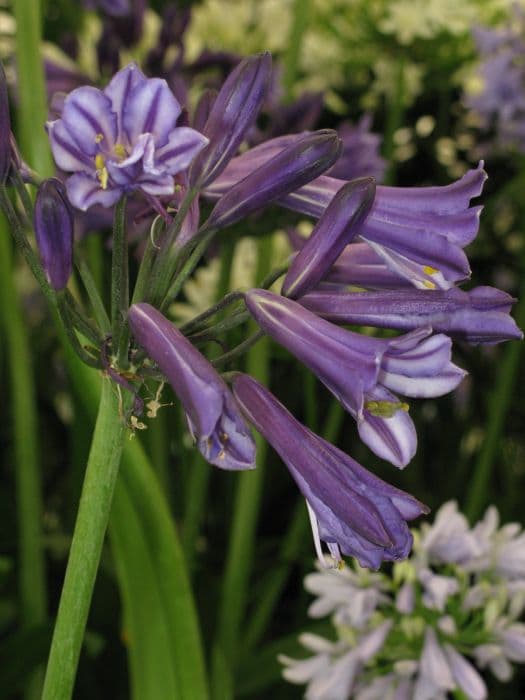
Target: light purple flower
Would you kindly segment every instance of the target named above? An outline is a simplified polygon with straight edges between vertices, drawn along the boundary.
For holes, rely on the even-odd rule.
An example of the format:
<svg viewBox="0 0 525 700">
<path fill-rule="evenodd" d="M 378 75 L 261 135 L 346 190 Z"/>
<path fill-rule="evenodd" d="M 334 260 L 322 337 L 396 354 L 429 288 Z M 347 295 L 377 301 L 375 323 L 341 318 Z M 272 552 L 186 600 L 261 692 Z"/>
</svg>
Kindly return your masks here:
<svg viewBox="0 0 525 700">
<path fill-rule="evenodd" d="M 199 449 L 207 461 L 224 469 L 246 469 L 255 468 L 255 445 L 250 432 L 229 389 L 213 367 L 183 335 L 180 331 L 158 311 L 147 303 L 131 305 L 128 318 L 133 336 L 163 372 L 183 405 L 191 434 L 196 440 Z"/>
<path fill-rule="evenodd" d="M 432 290 L 406 289 L 360 292 L 351 292 L 341 286 L 313 291 L 301 298 L 300 303 L 311 311 L 335 323 L 377 327 L 408 331 L 424 325 L 431 325 L 434 331 L 447 334 L 453 338 L 474 343 L 496 343 L 513 339 L 521 339 L 523 335 L 509 314 L 514 299 L 504 292 L 490 287 L 478 287 L 466 292 L 457 288 L 447 290 Z"/>
<path fill-rule="evenodd" d="M 95 204 L 111 207 L 123 195 L 138 189 L 151 196 L 172 195 L 174 191 L 174 175 L 188 167 L 195 156 L 207 143 L 207 138 L 190 127 L 177 127 L 176 123 L 181 111 L 179 104 L 163 79 L 147 79 L 135 64 L 130 64 L 115 75 L 104 91 L 88 86 L 75 89 L 65 99 L 61 118 L 47 123 L 52 152 L 58 167 L 65 171 L 74 173 L 66 182 L 68 197 L 75 207 L 85 210 Z"/>
<path fill-rule="evenodd" d="M 431 327 L 424 327 L 403 336 L 387 339 L 369 337 L 340 328 L 305 309 L 298 303 L 264 290 L 251 290 L 246 295 L 246 304 L 251 314 L 263 330 L 291 352 L 314 372 L 356 420 L 361 438 L 376 454 L 399 467 L 405 466 L 415 453 L 417 440 L 414 426 L 407 412 L 408 406 L 400 401 L 391 391 L 414 397 L 432 397 L 442 395 L 454 389 L 466 373 L 451 362 L 451 340 L 442 334 L 432 335 Z"/>
<path fill-rule="evenodd" d="M 377 569 L 383 560 L 395 560 L 405 558 L 409 553 L 412 541 L 406 522 L 428 511 L 425 507 L 411 496 L 391 486 L 371 474 L 347 455 L 303 426 L 272 396 L 270 392 L 247 375 L 237 375 L 233 381 L 234 394 L 248 418 L 282 458 L 306 500 L 309 508 L 316 547 L 320 561 L 324 560 L 319 539 L 326 542 L 333 557 L 340 561 L 340 553 L 355 556 L 361 565 Z"/>
<path fill-rule="evenodd" d="M 53 288 L 58 291 L 65 288 L 72 273 L 73 261 L 73 237 L 74 229 L 72 212 L 68 202 L 63 182 L 55 178 L 49 178 L 42 183 L 37 193 L 34 210 L 34 227 L 36 240 L 42 265 L 48 281 Z"/>
</svg>

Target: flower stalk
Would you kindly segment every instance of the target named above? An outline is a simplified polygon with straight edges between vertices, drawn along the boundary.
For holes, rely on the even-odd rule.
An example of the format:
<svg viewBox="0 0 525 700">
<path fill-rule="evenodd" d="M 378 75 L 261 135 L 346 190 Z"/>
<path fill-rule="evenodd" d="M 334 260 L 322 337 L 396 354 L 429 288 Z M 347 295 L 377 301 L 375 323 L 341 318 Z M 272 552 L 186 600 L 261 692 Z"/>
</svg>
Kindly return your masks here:
<svg viewBox="0 0 525 700">
<path fill-rule="evenodd" d="M 123 415 L 131 401 L 131 395 L 124 394 L 119 396 L 109 381 L 104 380 L 99 407 L 75 528 L 50 651 L 42 700 L 69 700 L 72 696 L 77 667 L 97 571 L 111 508 L 114 489 L 117 478 L 124 439 L 127 429 Z"/>
</svg>

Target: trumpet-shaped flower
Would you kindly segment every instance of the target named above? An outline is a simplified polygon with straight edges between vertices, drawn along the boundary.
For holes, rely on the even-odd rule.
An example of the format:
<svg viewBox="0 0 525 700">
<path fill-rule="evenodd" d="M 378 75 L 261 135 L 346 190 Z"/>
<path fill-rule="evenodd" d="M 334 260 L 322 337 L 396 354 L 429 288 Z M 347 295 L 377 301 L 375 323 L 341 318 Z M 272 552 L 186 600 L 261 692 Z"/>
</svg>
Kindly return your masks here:
<svg viewBox="0 0 525 700">
<path fill-rule="evenodd" d="M 291 352 L 314 372 L 356 420 L 361 438 L 376 454 L 402 468 L 407 464 L 415 452 L 417 440 L 414 426 L 407 412 L 408 406 L 400 401 L 392 392 L 414 397 L 431 397 L 443 395 L 454 389 L 466 373 L 451 362 L 451 339 L 441 334 L 432 336 L 431 327 L 423 327 L 403 336 L 388 339 L 372 338 L 340 328 L 306 310 L 298 303 L 264 290 L 251 290 L 246 295 L 246 303 L 250 312 L 261 328 Z"/>
<path fill-rule="evenodd" d="M 147 79 L 135 64 L 130 64 L 116 74 L 104 90 L 86 86 L 75 89 L 65 99 L 61 118 L 47 123 L 53 156 L 59 168 L 73 174 L 66 182 L 68 196 L 73 205 L 84 211 L 96 203 L 109 208 L 123 195 L 138 189 L 151 196 L 173 195 L 175 185 L 173 176 L 188 167 L 195 156 L 208 142 L 206 137 L 188 126 L 177 127 L 176 123 L 181 111 L 180 105 L 163 79 Z"/>
<path fill-rule="evenodd" d="M 496 343 L 512 339 L 521 339 L 523 335 L 509 313 L 514 299 L 504 292 L 490 287 L 478 287 L 469 291 L 465 291 L 455 288 L 448 290 L 421 290 L 410 288 L 406 289 L 360 292 L 349 292 L 347 288 L 339 286 L 310 292 L 300 299 L 300 303 L 313 312 L 335 323 L 360 325 L 408 331 L 424 325 L 431 325 L 434 331 L 445 333 L 454 338 L 472 343 Z"/>
<path fill-rule="evenodd" d="M 324 561 L 319 539 L 326 542 L 333 557 L 339 562 L 341 553 L 355 556 L 361 565 L 377 569 L 383 560 L 404 559 L 409 553 L 413 539 L 405 522 L 429 511 L 426 507 L 408 494 L 388 484 L 370 473 L 347 455 L 300 424 L 270 392 L 249 376 L 238 374 L 233 381 L 233 391 L 242 409 L 257 429 L 274 448 L 286 464 L 308 504 L 319 561 Z"/>
<path fill-rule="evenodd" d="M 213 367 L 183 335 L 180 331 L 158 311 L 147 303 L 140 303 L 131 306 L 129 313 L 129 322 L 134 337 L 165 375 L 184 407 L 190 432 L 196 440 L 199 449 L 207 461 L 224 469 L 249 469 L 255 467 L 255 445 L 250 432 L 229 389 Z"/>
</svg>

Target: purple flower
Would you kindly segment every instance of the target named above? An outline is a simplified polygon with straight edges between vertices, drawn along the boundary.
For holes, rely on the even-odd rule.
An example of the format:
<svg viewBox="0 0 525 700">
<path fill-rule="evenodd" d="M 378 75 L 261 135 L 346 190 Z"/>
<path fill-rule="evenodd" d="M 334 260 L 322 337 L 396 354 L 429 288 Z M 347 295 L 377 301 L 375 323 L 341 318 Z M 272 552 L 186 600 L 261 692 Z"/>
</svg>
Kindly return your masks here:
<svg viewBox="0 0 525 700">
<path fill-rule="evenodd" d="M 133 336 L 165 375 L 184 407 L 190 432 L 196 440 L 199 449 L 207 461 L 223 469 L 255 469 L 255 445 L 250 432 L 229 389 L 213 367 L 183 335 L 179 330 L 158 311 L 148 304 L 140 303 L 131 306 L 128 317 Z"/>
<path fill-rule="evenodd" d="M 405 188 L 378 186 L 371 212 L 360 228 L 359 239 L 366 241 L 394 272 L 408 280 L 415 286 L 422 289 L 451 288 L 455 282 L 470 277 L 470 267 L 463 248 L 475 238 L 479 225 L 480 206 L 469 207 L 470 200 L 480 194 L 486 177 L 481 163 L 477 169 L 471 170 L 455 183 L 442 187 Z M 206 191 L 211 199 L 222 195 L 238 182 L 297 137 L 287 136 L 272 140 L 253 149 L 232 160 L 221 176 Z M 319 218 L 343 184 L 339 179 L 323 175 L 304 186 L 280 199 L 279 203 L 298 212 Z"/>
<path fill-rule="evenodd" d="M 51 178 L 44 181 L 39 188 L 36 198 L 34 212 L 34 227 L 36 240 L 43 268 L 50 285 L 58 291 L 66 287 L 72 271 L 73 259 L 73 215 L 69 206 L 64 185 L 57 178 Z"/>
<path fill-rule="evenodd" d="M 514 299 L 504 292 L 490 287 L 478 287 L 466 292 L 457 288 L 447 290 L 431 290 L 406 289 L 358 292 L 349 292 L 345 287 L 335 287 L 316 290 L 305 295 L 300 301 L 302 306 L 334 323 L 358 325 L 409 331 L 422 326 L 431 325 L 434 331 L 447 334 L 453 338 L 473 343 L 496 343 L 513 339 L 521 339 L 523 335 L 509 313 Z"/>
<path fill-rule="evenodd" d="M 291 352 L 314 372 L 356 420 L 361 438 L 377 455 L 400 467 L 405 466 L 415 453 L 417 440 L 414 426 L 407 412 L 408 406 L 398 400 L 392 391 L 413 397 L 433 397 L 445 394 L 454 389 L 466 373 L 451 362 L 451 339 L 441 334 L 431 336 L 431 327 L 423 327 L 405 335 L 388 339 L 368 337 L 340 328 L 308 311 L 298 303 L 264 290 L 251 290 L 246 295 L 246 306 L 261 328 Z"/>
<path fill-rule="evenodd" d="M 212 212 L 207 223 L 209 228 L 219 228 L 229 225 L 303 185 L 317 177 L 336 161 L 341 149 L 341 143 L 334 130 L 321 130 L 304 136 L 296 140 L 276 155 L 231 188 L 218 202 Z"/>
<path fill-rule="evenodd" d="M 279 454 L 287 466 L 308 504 L 318 556 L 324 562 L 319 539 L 325 541 L 335 561 L 340 561 L 340 553 L 355 556 L 361 565 L 377 569 L 383 560 L 395 560 L 405 558 L 410 551 L 412 540 L 406 522 L 429 510 L 408 494 L 391 486 L 369 472 L 347 455 L 300 424 L 269 391 L 247 375 L 237 375 L 233 381 L 234 395 L 251 422 Z"/>
<path fill-rule="evenodd" d="M 203 135 L 188 127 L 175 127 L 181 108 L 163 79 L 147 79 L 135 64 L 130 64 L 116 74 L 104 91 L 88 86 L 75 89 L 65 99 L 61 118 L 47 123 L 52 150 L 56 163 L 63 171 L 75 173 L 65 182 L 69 199 L 78 209 L 85 210 L 95 204 L 111 207 L 123 195 L 138 189 L 151 196 L 172 195 L 174 191 L 174 175 L 187 168 L 195 156 L 208 142 Z"/>
<path fill-rule="evenodd" d="M 203 131 L 209 140 L 209 144 L 200 154 L 193 164 L 190 174 L 190 180 L 193 186 L 198 182 L 202 187 L 219 176 L 236 152 L 247 131 L 254 123 L 264 100 L 271 72 L 271 55 L 266 53 L 245 58 L 230 74 L 221 89 L 211 109 Z"/>
<path fill-rule="evenodd" d="M 369 212 L 374 201 L 375 189 L 375 182 L 373 178 L 363 178 L 344 185 L 335 196 L 319 220 L 315 228 L 294 259 L 283 282 L 282 294 L 295 298 L 300 297 L 321 281 L 347 244 L 353 239 Z"/>
</svg>

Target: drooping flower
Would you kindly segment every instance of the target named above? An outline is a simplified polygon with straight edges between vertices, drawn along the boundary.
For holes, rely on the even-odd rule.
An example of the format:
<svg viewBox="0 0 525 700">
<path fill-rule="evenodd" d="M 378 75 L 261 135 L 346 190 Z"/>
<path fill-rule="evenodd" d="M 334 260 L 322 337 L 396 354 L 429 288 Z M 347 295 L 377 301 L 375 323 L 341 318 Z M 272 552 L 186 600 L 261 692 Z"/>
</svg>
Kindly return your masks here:
<svg viewBox="0 0 525 700">
<path fill-rule="evenodd" d="M 418 289 L 448 289 L 456 282 L 470 277 L 470 267 L 463 248 L 475 238 L 479 225 L 480 206 L 469 207 L 470 199 L 480 195 L 486 176 L 481 163 L 479 167 L 466 173 L 460 180 L 447 186 L 410 188 L 378 186 L 372 210 L 360 228 L 359 239 L 366 241 L 394 272 L 410 281 Z M 232 160 L 221 176 L 208 188 L 207 193 L 210 198 L 221 196 L 237 182 L 262 164 L 289 143 L 292 137 L 280 137 L 252 149 Z M 279 200 L 281 205 L 304 214 L 319 218 L 343 184 L 341 180 L 324 175 Z"/>
<path fill-rule="evenodd" d="M 451 362 L 451 340 L 443 334 L 433 335 L 431 327 L 422 327 L 403 336 L 388 339 L 372 338 L 340 328 L 308 311 L 298 303 L 264 290 L 251 290 L 246 295 L 247 308 L 262 329 L 291 352 L 314 372 L 356 420 L 361 438 L 376 454 L 402 468 L 407 464 L 415 452 L 417 439 L 412 421 L 407 412 L 408 406 L 400 401 L 391 391 L 413 397 L 430 397 L 442 395 L 454 389 L 466 373 Z"/>
<path fill-rule="evenodd" d="M 163 79 L 147 79 L 135 64 L 130 64 L 116 74 L 104 90 L 86 86 L 75 89 L 66 97 L 60 118 L 47 124 L 53 155 L 58 166 L 63 170 L 73 174 L 66 182 L 68 196 L 73 205 L 84 211 L 96 203 L 108 207 L 113 206 L 123 194 L 139 190 L 151 196 L 172 195 L 175 187 L 174 175 L 188 167 L 195 156 L 207 143 L 207 138 L 192 128 L 175 125 L 182 109 Z"/>
<path fill-rule="evenodd" d="M 34 227 L 36 240 L 43 268 L 49 283 L 57 291 L 65 288 L 71 275 L 73 264 L 73 235 L 74 231 L 73 216 L 63 183 L 56 178 L 49 178 L 42 183 L 37 193 L 34 211 Z"/>
<path fill-rule="evenodd" d="M 392 290 L 352 292 L 342 285 L 312 291 L 301 298 L 300 303 L 311 311 L 334 323 L 358 325 L 409 331 L 421 326 L 430 325 L 434 331 L 447 334 L 453 338 L 473 343 L 496 343 L 513 339 L 521 339 L 523 335 L 509 313 L 514 299 L 504 292 L 490 287 L 479 287 L 466 291 L 456 288 L 445 290 L 421 290 L 412 288 Z"/>
<path fill-rule="evenodd" d="M 251 422 L 283 459 L 308 504 L 319 561 L 324 561 L 319 540 L 326 542 L 335 561 L 340 561 L 341 553 L 355 556 L 361 565 L 377 569 L 383 560 L 395 560 L 405 558 L 409 553 L 412 541 L 406 522 L 426 512 L 427 508 L 408 494 L 391 486 L 369 472 L 347 455 L 300 424 L 270 392 L 249 376 L 238 374 L 233 381 L 234 395 Z"/>
<path fill-rule="evenodd" d="M 249 469 L 255 467 L 255 445 L 251 434 L 229 389 L 213 367 L 183 335 L 180 331 L 158 311 L 147 303 L 139 303 L 131 306 L 129 313 L 129 323 L 134 337 L 165 375 L 184 407 L 190 432 L 196 440 L 199 449 L 207 461 L 224 469 Z"/>
</svg>

